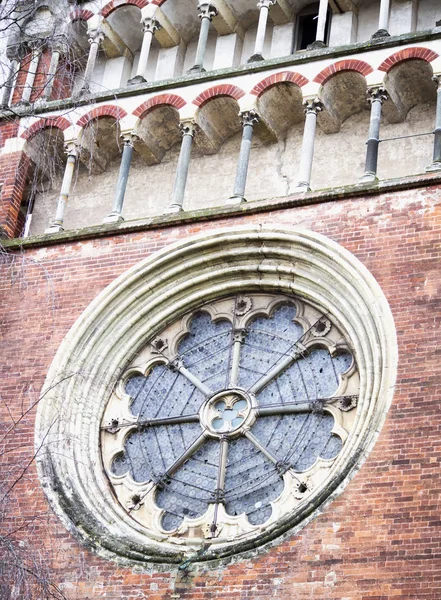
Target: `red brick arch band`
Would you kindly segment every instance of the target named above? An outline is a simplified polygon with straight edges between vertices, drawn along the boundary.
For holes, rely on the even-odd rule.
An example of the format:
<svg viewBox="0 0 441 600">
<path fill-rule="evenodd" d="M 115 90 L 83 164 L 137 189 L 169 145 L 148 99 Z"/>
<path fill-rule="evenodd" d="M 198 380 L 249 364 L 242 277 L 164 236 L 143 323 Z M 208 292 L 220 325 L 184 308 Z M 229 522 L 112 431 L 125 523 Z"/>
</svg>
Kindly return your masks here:
<svg viewBox="0 0 441 600">
<path fill-rule="evenodd" d="M 141 118 L 157 106 L 164 105 L 168 105 L 172 106 L 178 110 L 186 105 L 186 101 L 181 97 L 177 95 L 173 94 L 160 94 L 162 95 L 155 96 L 149 99 L 144 102 L 133 111 L 133 115 Z"/>
<path fill-rule="evenodd" d="M 46 128 L 55 128 L 64 131 L 72 125 L 68 120 L 63 117 L 58 117 L 54 118 L 44 118 L 40 119 L 34 123 L 21 134 L 21 138 L 28 140 L 40 131 Z"/>
<path fill-rule="evenodd" d="M 200 108 L 207 102 L 213 98 L 223 96 L 228 96 L 238 100 L 244 96 L 245 92 L 239 88 L 233 85 L 229 84 L 223 84 L 214 86 L 204 91 L 200 94 L 193 100 L 193 104 L 194 104 Z"/>
<path fill-rule="evenodd" d="M 93 120 L 101 117 L 108 116 L 115 118 L 116 120 L 120 120 L 126 116 L 127 116 L 127 112 L 123 109 L 119 107 L 110 105 L 105 105 L 96 108 L 84 115 L 78 120 L 77 125 L 83 127 Z"/>
<path fill-rule="evenodd" d="M 429 63 L 435 60 L 439 55 L 435 52 L 429 49 L 421 47 L 411 47 L 399 51 L 395 53 L 382 62 L 378 69 L 387 73 L 396 65 L 401 62 L 412 59 L 420 59 Z"/>
<path fill-rule="evenodd" d="M 251 90 L 251 94 L 259 96 L 272 87 L 280 83 L 287 82 L 291 83 L 300 87 L 305 85 L 310 81 L 305 77 L 296 72 L 286 71 L 277 73 L 270 75 L 272 76 L 267 77 L 260 82 Z"/>
<path fill-rule="evenodd" d="M 331 77 L 339 72 L 346 71 L 355 71 L 365 76 L 373 72 L 372 66 L 365 62 L 360 60 L 348 59 L 346 60 L 339 61 L 325 68 L 314 78 L 314 82 L 324 85 Z"/>
</svg>

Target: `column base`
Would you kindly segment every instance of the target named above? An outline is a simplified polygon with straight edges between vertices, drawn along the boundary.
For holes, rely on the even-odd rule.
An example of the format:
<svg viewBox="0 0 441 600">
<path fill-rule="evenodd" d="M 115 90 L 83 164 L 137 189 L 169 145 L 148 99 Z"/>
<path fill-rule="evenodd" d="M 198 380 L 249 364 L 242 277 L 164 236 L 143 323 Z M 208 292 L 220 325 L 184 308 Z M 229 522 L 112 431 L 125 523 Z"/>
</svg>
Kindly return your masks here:
<svg viewBox="0 0 441 600">
<path fill-rule="evenodd" d="M 386 37 L 390 37 L 390 33 L 385 29 L 378 29 L 371 37 L 371 39 L 378 39 Z"/>
<path fill-rule="evenodd" d="M 190 68 L 187 72 L 188 73 L 199 73 L 206 72 L 206 70 L 203 66 L 199 65 L 194 65 L 194 66 Z"/>
<path fill-rule="evenodd" d="M 426 167 L 425 171 L 428 172 L 432 172 L 441 171 L 441 162 L 434 162 L 427 167 Z"/>
<path fill-rule="evenodd" d="M 139 75 L 136 76 L 128 80 L 127 85 L 132 86 L 132 85 L 136 85 L 144 83 L 148 82 L 147 81 L 143 76 Z"/>
<path fill-rule="evenodd" d="M 60 233 L 64 231 L 64 229 L 62 225 L 57 224 L 53 224 L 46 228 L 44 232 L 45 234 L 49 234 Z"/>
<path fill-rule="evenodd" d="M 378 181 L 378 178 L 376 174 L 374 173 L 368 173 L 370 172 L 366 173 L 365 174 L 359 182 L 361 184 L 368 183 L 372 183 Z"/>
<path fill-rule="evenodd" d="M 310 188 L 309 184 L 305 183 L 300 183 L 293 189 L 292 193 L 306 193 L 311 192 L 311 188 Z"/>
<path fill-rule="evenodd" d="M 263 61 L 266 59 L 260 54 L 254 54 L 248 59 L 247 63 L 251 63 L 256 62 Z"/>
<path fill-rule="evenodd" d="M 228 199 L 227 198 L 226 204 L 229 205 L 236 205 L 241 204 L 247 202 L 245 197 L 241 196 L 233 196 Z"/>
<path fill-rule="evenodd" d="M 117 223 L 125 221 L 121 214 L 117 213 L 111 213 L 103 219 L 103 224 Z"/>
<path fill-rule="evenodd" d="M 317 40 L 312 43 L 308 45 L 306 49 L 309 50 L 313 50 L 318 49 L 325 48 L 328 46 L 323 41 Z"/>
<path fill-rule="evenodd" d="M 182 212 L 183 212 L 183 210 L 182 206 L 176 205 L 171 205 L 164 210 L 164 214 L 176 214 Z"/>
</svg>

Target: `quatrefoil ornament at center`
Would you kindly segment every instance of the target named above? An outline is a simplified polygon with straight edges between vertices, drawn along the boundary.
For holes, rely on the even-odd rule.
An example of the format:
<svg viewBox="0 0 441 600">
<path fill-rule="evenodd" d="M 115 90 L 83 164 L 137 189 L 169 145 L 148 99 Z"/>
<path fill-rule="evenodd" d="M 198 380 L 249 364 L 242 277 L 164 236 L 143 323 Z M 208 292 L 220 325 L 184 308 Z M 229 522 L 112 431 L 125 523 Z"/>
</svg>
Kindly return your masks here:
<svg viewBox="0 0 441 600">
<path fill-rule="evenodd" d="M 249 429 L 256 419 L 256 402 L 254 396 L 240 389 L 226 389 L 218 392 L 208 399 L 202 408 L 200 413 L 201 425 L 210 437 L 228 436 L 228 437 L 240 435 L 244 429 Z"/>
</svg>

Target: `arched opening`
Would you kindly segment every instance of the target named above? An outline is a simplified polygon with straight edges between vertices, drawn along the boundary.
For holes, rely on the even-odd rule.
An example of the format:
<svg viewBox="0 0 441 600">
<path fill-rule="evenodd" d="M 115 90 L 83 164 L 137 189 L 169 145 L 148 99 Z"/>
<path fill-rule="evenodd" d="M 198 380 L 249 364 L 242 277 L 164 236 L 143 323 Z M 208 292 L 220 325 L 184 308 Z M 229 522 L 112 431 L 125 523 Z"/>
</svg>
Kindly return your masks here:
<svg viewBox="0 0 441 600">
<path fill-rule="evenodd" d="M 113 57 L 107 56 L 105 68 L 103 75 L 103 86 L 116 88 L 125 86 L 130 78 L 134 77 L 138 63 L 143 39 L 143 27 L 141 21 L 141 11 L 137 6 L 131 5 L 122 5 L 115 10 L 106 18 L 115 33 L 122 41 L 128 50 L 125 55 Z M 159 50 L 160 46 L 153 36 L 146 75 L 146 80 L 153 80 L 156 70 Z"/>
<path fill-rule="evenodd" d="M 54 214 L 66 161 L 64 150 L 64 138 L 63 133 L 60 129 L 53 127 L 48 127 L 36 133 L 27 143 L 26 151 L 31 161 L 28 175 L 20 209 L 18 228 L 24 238 L 30 234 L 35 235 L 43 233 Z"/>
<path fill-rule="evenodd" d="M 432 80 L 433 71 L 431 65 L 422 59 L 411 59 L 400 62 L 389 71 L 385 78 L 385 85 L 391 99 L 385 103 L 383 112 L 388 121 L 383 124 L 381 133 L 380 156 L 378 173 L 380 178 L 397 178 L 424 173 L 426 168 L 431 162 L 433 151 L 433 137 L 432 132 L 434 128 L 436 108 L 436 86 Z M 390 120 L 388 114 L 390 106 L 394 107 L 400 119 Z"/>
<path fill-rule="evenodd" d="M 296 85 L 290 82 L 281 82 L 269 88 L 262 93 L 258 99 L 257 103 L 258 113 L 265 116 L 265 120 L 279 138 L 283 137 L 291 127 L 304 121 L 304 113 L 302 103 L 302 93 L 300 88 Z"/>
</svg>

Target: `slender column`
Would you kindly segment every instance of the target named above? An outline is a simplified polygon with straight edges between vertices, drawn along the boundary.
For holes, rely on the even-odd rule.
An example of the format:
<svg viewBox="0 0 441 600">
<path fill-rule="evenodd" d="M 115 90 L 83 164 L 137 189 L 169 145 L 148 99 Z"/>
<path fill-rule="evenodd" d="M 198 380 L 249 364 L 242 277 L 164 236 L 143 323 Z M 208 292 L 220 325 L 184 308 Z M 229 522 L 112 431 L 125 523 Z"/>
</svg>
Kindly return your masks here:
<svg viewBox="0 0 441 600">
<path fill-rule="evenodd" d="M 198 129 L 197 123 L 191 121 L 180 123 L 180 128 L 182 135 L 182 141 L 175 180 L 171 203 L 166 212 L 169 213 L 179 212 L 183 210 L 183 204 L 186 185 L 188 174 L 191 155 L 191 151 L 194 137 Z"/>
<path fill-rule="evenodd" d="M 122 212 L 127 185 L 131 164 L 135 142 L 139 137 L 135 134 L 131 132 L 122 135 L 123 143 L 123 149 L 118 179 L 111 213 L 104 219 L 104 223 L 113 223 L 123 221 Z"/>
<path fill-rule="evenodd" d="M 206 70 L 203 67 L 207 44 L 210 25 L 213 18 L 218 15 L 218 11 L 214 5 L 205 2 L 198 5 L 198 15 L 201 21 L 201 24 L 197 49 L 196 53 L 195 64 L 188 72 L 201 72 Z"/>
<path fill-rule="evenodd" d="M 56 74 L 61 54 L 61 48 L 54 47 L 52 53 L 51 60 L 46 79 L 46 81 L 42 97 L 43 100 L 48 101 L 50 100 L 51 95 Z"/>
<path fill-rule="evenodd" d="M 361 181 L 366 182 L 376 181 L 377 177 L 378 154 L 380 139 L 379 140 L 382 108 L 382 103 L 388 99 L 388 95 L 385 89 L 381 87 L 374 87 L 367 89 L 368 101 L 371 106 L 371 110 L 369 136 L 367 143 L 367 149 L 365 169 L 365 174 Z"/>
<path fill-rule="evenodd" d="M 434 75 L 432 79 L 436 83 L 437 87 L 436 121 L 435 122 L 434 139 L 433 162 L 429 167 L 427 167 L 426 171 L 436 171 L 441 170 L 441 75 Z"/>
<path fill-rule="evenodd" d="M 310 183 L 313 163 L 315 139 L 317 119 L 317 114 L 323 110 L 323 105 L 317 97 L 313 99 L 304 101 L 305 111 L 306 116 L 305 121 L 303 140 L 302 144 L 301 157 L 297 187 L 297 191 L 307 192 L 310 191 Z"/>
<path fill-rule="evenodd" d="M 142 20 L 143 27 L 142 30 L 144 34 L 142 44 L 136 75 L 136 76 L 129 80 L 129 85 L 134 85 L 145 82 L 147 81 L 145 77 L 152 40 L 154 35 L 161 27 L 160 23 L 156 19 L 148 17 Z"/>
<path fill-rule="evenodd" d="M 13 94 L 15 87 L 17 77 L 20 67 L 20 61 L 16 58 L 12 58 L 10 63 L 8 79 L 5 83 L 3 90 L 1 103 L 0 107 L 7 107 L 10 105 Z"/>
<path fill-rule="evenodd" d="M 104 37 L 103 33 L 100 29 L 96 29 L 89 32 L 89 40 L 90 47 L 88 59 L 85 71 L 83 78 L 83 83 L 80 91 L 89 91 L 92 78 L 100 45 Z"/>
<path fill-rule="evenodd" d="M 259 19 L 255 42 L 254 53 L 247 62 L 252 62 L 264 60 L 263 51 L 266 33 L 269 11 L 270 7 L 275 4 L 275 0 L 260 0 L 257 5 L 260 11 L 259 14 Z"/>
<path fill-rule="evenodd" d="M 37 41 L 31 43 L 31 47 L 32 55 L 31 60 L 28 66 L 28 71 L 24 88 L 21 101 L 23 103 L 29 103 L 31 96 L 36 75 L 40 58 L 40 52 L 41 42 Z"/>
<path fill-rule="evenodd" d="M 386 37 L 390 35 L 388 31 L 389 23 L 390 0 L 381 0 L 380 7 L 379 21 L 378 30 L 373 34 L 372 38 L 377 38 Z"/>
<path fill-rule="evenodd" d="M 45 230 L 45 233 L 54 233 L 64 231 L 63 225 L 65 208 L 69 197 L 78 153 L 78 148 L 76 142 L 69 142 L 66 146 L 67 161 L 60 194 L 57 206 L 55 218 L 50 227 Z"/>
<path fill-rule="evenodd" d="M 233 194 L 230 198 L 228 203 L 233 204 L 245 202 L 245 193 L 248 170 L 251 147 L 254 126 L 261 120 L 256 111 L 252 110 L 250 110 L 238 113 L 242 120 L 243 132 L 235 183 Z"/>
<path fill-rule="evenodd" d="M 318 18 L 317 24 L 316 39 L 316 44 L 319 45 L 325 46 L 325 33 L 327 17 L 328 9 L 328 0 L 320 0 Z"/>
</svg>

